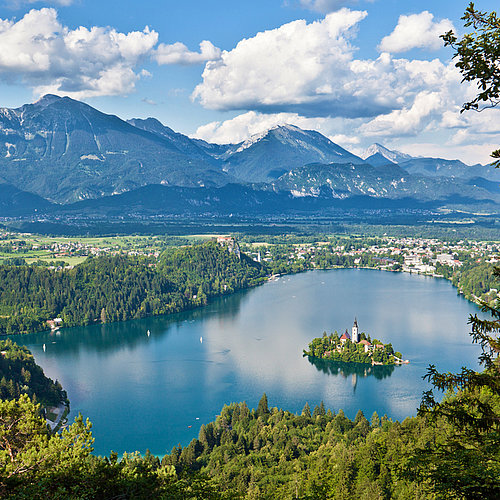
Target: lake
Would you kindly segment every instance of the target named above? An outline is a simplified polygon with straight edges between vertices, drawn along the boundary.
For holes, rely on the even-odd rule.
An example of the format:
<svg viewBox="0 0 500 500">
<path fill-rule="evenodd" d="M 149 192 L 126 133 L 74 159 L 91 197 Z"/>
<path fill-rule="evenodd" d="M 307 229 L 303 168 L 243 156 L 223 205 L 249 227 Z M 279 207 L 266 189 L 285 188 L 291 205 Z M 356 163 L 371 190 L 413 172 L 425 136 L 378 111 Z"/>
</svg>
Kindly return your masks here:
<svg viewBox="0 0 500 500">
<path fill-rule="evenodd" d="M 429 363 L 435 364 L 440 371 L 458 371 L 463 365 L 476 368 L 479 346 L 470 344 L 468 315 L 479 309 L 461 297 L 447 280 L 406 274 L 367 270 L 341 269 L 329 271 L 316 271 L 284 277 L 259 287 L 215 300 L 206 307 L 179 314 L 111 324 L 62 329 L 58 331 L 15 337 L 17 342 L 26 344 L 48 376 L 61 382 L 71 400 L 71 419 L 80 412 L 92 421 L 96 454 L 150 449 L 154 454 L 163 455 L 178 443 L 185 445 L 198 434 L 201 424 L 212 421 L 224 404 L 245 400 L 254 409 L 265 391 L 270 405 L 297 412 L 308 402 L 312 409 L 323 400 L 326 407 L 336 411 L 342 408 L 351 419 L 360 408 L 369 419 L 373 411 L 401 420 L 416 413 L 422 394 L 429 386 L 422 378 Z M 350 330 L 356 316 L 361 331 L 392 345 L 411 364 L 397 367 L 379 367 L 311 362 L 301 354 L 311 339 L 327 332 Z"/>
</svg>

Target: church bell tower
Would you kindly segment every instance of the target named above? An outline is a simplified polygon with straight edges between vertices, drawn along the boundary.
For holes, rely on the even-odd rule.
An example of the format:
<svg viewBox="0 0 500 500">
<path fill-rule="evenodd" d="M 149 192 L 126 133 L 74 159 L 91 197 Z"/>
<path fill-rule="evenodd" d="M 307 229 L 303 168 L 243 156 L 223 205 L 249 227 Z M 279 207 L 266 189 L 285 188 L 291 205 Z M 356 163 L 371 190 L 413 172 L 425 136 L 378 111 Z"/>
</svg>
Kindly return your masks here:
<svg viewBox="0 0 500 500">
<path fill-rule="evenodd" d="M 356 317 L 352 328 L 352 332 L 351 339 L 353 343 L 358 343 L 359 341 L 359 336 L 357 319 Z"/>
</svg>

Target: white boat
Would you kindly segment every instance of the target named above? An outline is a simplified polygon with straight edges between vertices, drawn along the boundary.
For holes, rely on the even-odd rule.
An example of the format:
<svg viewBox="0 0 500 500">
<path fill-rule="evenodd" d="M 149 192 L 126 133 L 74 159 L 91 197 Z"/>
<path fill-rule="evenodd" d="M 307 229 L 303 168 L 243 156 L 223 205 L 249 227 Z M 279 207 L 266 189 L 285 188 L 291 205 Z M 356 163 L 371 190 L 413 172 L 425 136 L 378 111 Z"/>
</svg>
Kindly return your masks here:
<svg viewBox="0 0 500 500">
<path fill-rule="evenodd" d="M 148 328 L 147 333 L 148 338 L 150 335 L 150 331 Z"/>
<path fill-rule="evenodd" d="M 200 338 L 200 343 L 204 342 L 203 341 L 203 339 L 201 336 Z"/>
<path fill-rule="evenodd" d="M 46 346 L 44 342 L 43 346 L 43 350 L 45 353 L 46 349 Z"/>
</svg>

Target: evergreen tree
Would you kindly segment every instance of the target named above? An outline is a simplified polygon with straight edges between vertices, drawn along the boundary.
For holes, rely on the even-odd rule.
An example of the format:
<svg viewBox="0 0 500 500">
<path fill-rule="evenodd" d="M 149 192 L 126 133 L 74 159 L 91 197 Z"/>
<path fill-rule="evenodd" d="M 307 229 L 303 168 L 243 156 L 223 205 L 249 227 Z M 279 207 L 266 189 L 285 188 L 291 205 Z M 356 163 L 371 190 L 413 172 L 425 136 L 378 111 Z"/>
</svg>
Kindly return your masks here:
<svg viewBox="0 0 500 500">
<path fill-rule="evenodd" d="M 307 417 L 307 418 L 311 418 L 311 413 L 309 404 L 306 402 L 301 413 L 301 415 Z"/>
<path fill-rule="evenodd" d="M 500 102 L 500 20 L 496 12 L 486 13 L 475 9 L 474 3 L 471 2 L 462 18 L 465 22 L 465 27 L 472 27 L 475 31 L 466 34 L 459 40 L 452 30 L 442 36 L 446 46 L 452 46 L 456 51 L 454 57 L 458 59 L 455 65 L 462 73 L 463 81 L 475 82 L 479 91 L 473 99 L 463 104 L 462 111 L 473 109 L 477 110 L 497 106 Z M 495 163 L 497 167 L 500 166 L 500 148 L 490 155 L 498 159 Z"/>
<path fill-rule="evenodd" d="M 381 421 L 380 423 L 380 419 L 376 411 L 374 411 L 371 418 L 370 422 L 370 426 L 374 429 L 380 427 Z"/>
<path fill-rule="evenodd" d="M 460 373 L 439 373 L 434 365 L 430 366 L 426 376 L 437 390 L 449 393 L 441 403 L 436 400 L 432 390 L 425 393 L 418 414 L 444 430 L 432 447 L 418 450 L 413 461 L 416 474 L 427 479 L 438 494 L 458 495 L 467 498 L 500 498 L 500 357 L 500 342 L 498 335 L 500 328 L 500 303 L 495 308 L 483 303 L 483 311 L 489 314 L 489 319 L 481 319 L 476 314 L 470 317 L 469 322 L 472 326 L 471 336 L 474 342 L 480 344 L 482 351 L 480 362 L 484 369 L 480 372 L 464 367 Z M 500 270 L 496 270 L 496 275 L 500 277 Z"/>
<path fill-rule="evenodd" d="M 260 400 L 258 404 L 257 411 L 257 416 L 259 416 L 263 417 L 268 415 L 269 413 L 268 405 L 268 401 L 266 393 L 263 393 L 263 395 Z"/>
</svg>

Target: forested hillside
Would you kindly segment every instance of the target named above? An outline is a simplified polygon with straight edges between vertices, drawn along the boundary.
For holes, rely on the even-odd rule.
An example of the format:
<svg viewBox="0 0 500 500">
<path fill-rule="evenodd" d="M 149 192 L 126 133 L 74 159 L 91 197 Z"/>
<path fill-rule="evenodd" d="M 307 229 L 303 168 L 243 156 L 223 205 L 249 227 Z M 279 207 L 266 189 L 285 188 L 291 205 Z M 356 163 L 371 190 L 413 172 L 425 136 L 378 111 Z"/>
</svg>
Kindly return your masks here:
<svg viewBox="0 0 500 500">
<path fill-rule="evenodd" d="M 159 272 L 170 279 L 177 289 L 182 290 L 186 297 L 191 298 L 196 295 L 198 301 L 203 303 L 208 297 L 225 293 L 229 293 L 255 285 L 263 281 L 265 277 L 264 268 L 259 263 L 255 262 L 242 252 L 240 256 L 235 252 L 214 242 L 210 242 L 203 245 L 197 245 L 175 249 L 167 250 L 160 256 L 158 268 Z"/>
<path fill-rule="evenodd" d="M 55 270 L 36 266 L 0 266 L 0 334 L 11 334 L 40 331 L 48 328 L 45 321 L 57 317 L 61 317 L 64 326 L 86 325 L 95 322 L 118 321 L 180 311 L 187 308 L 205 304 L 208 297 L 225 293 L 257 284 L 265 276 L 262 267 L 244 255 L 240 258 L 215 242 L 202 244 L 166 252 L 160 256 L 158 267 L 156 260 L 150 258 L 119 255 L 90 258 L 72 269 Z"/>
<path fill-rule="evenodd" d="M 112 452 L 109 457 L 92 456 L 91 424 L 80 417 L 60 434 L 50 434 L 35 405 L 23 394 L 17 399 L 0 401 L 0 496 L 13 499 L 95 499 L 108 498 L 141 499 L 159 498 L 166 499 L 340 499 L 497 499 L 500 495 L 500 376 L 498 332 L 500 328 L 500 312 L 498 307 L 486 309 L 491 315 L 484 320 L 471 316 L 473 341 L 481 345 L 481 373 L 463 367 L 461 373 L 439 373 L 433 365 L 429 367 L 427 377 L 435 388 L 447 394 L 442 402 L 430 391 L 425 393 L 417 416 L 399 422 L 373 414 L 369 421 L 360 410 L 353 422 L 339 409 L 335 414 L 321 403 L 312 410 L 306 402 L 300 415 L 269 406 L 266 394 L 262 397 L 256 410 L 250 410 L 245 402 L 226 405 L 214 421 L 202 426 L 198 437 L 185 447 L 174 447 L 171 453 L 161 459 L 150 454 L 127 453 L 120 459 Z M 29 356 L 25 350 L 13 346 L 13 351 Z"/>
<path fill-rule="evenodd" d="M 454 273 L 451 279 L 452 283 L 469 299 L 473 300 L 479 298 L 488 301 L 489 297 L 487 295 L 495 285 L 495 279 L 494 274 L 495 268 L 493 264 L 484 263 L 476 264 L 472 262 L 467 262 L 460 270 Z M 495 296 L 492 297 L 494 300 Z"/>
<path fill-rule="evenodd" d="M 7 498 L 97 499 L 104 498 L 147 499 L 291 499 L 425 499 L 429 498 L 458 499 L 467 498 L 496 499 L 500 493 L 500 459 L 495 427 L 463 429 L 443 416 L 425 415 L 406 419 L 401 423 L 373 414 L 369 420 L 359 411 L 353 422 L 340 411 L 336 414 L 320 405 L 311 412 L 307 403 L 299 416 L 277 408 L 269 408 L 265 394 L 256 409 L 251 411 L 245 403 L 234 403 L 223 408 L 216 421 L 202 426 L 198 437 L 185 448 L 176 447 L 161 460 L 151 454 L 127 453 L 119 460 L 115 453 L 103 458 L 91 455 L 93 441 L 89 421 L 85 424 L 80 416 L 62 435 L 48 436 L 30 401 L 24 397 L 17 401 L 0 402 L 0 420 L 4 439 L 0 444 L 0 493 Z M 21 416 L 27 423 L 23 437 L 14 443 L 15 425 L 6 432 L 6 427 Z M 499 394 L 491 394 L 483 401 L 500 414 Z M 8 458 L 5 443 L 14 445 L 14 460 Z M 447 400 L 453 402 L 472 394 L 466 393 Z M 27 465 L 25 471 L 19 468 L 20 463 Z M 36 451 L 41 459 L 35 464 Z"/>
<path fill-rule="evenodd" d="M 56 406 L 60 403 L 65 401 L 67 397 L 59 382 L 54 382 L 45 376 L 42 368 L 36 364 L 33 356 L 27 348 L 23 346 L 19 346 L 10 340 L 2 340 L 0 344 L 0 399 L 7 400 L 18 398 L 21 394 L 26 394 L 34 401 L 38 401 L 44 406 Z"/>
</svg>

